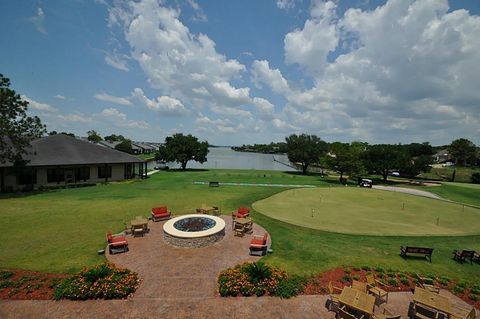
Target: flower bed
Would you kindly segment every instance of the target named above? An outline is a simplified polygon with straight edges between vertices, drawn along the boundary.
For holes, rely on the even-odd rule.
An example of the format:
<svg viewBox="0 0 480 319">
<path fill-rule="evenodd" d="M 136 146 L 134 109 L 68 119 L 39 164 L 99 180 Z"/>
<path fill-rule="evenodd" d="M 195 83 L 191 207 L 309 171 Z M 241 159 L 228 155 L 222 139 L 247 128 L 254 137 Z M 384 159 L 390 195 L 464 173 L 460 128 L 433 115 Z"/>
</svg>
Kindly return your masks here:
<svg viewBox="0 0 480 319">
<path fill-rule="evenodd" d="M 86 268 L 79 273 L 63 280 L 55 289 L 54 299 L 58 300 L 63 298 L 73 300 L 100 299 L 117 299 L 124 298 L 132 294 L 138 287 L 139 281 L 137 274 L 127 269 L 122 269 L 116 268 L 112 263 L 106 263 L 90 268 Z"/>
<path fill-rule="evenodd" d="M 305 282 L 304 277 L 294 276 L 290 276 L 284 271 L 274 267 L 269 266 L 261 262 L 255 263 L 245 263 L 226 270 L 219 275 L 218 282 L 218 287 L 220 295 L 224 297 L 231 296 L 250 296 L 254 295 L 259 296 L 267 295 L 276 296 L 287 298 L 294 296 L 302 292 Z"/>
</svg>

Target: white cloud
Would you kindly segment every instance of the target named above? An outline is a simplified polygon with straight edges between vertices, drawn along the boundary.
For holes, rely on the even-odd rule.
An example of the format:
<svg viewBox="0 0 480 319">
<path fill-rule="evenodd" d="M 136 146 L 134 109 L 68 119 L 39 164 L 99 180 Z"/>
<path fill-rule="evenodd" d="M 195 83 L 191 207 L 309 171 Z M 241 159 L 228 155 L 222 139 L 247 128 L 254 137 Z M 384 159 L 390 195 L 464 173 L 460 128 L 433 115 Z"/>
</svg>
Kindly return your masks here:
<svg viewBox="0 0 480 319">
<path fill-rule="evenodd" d="M 228 59 L 216 50 L 214 41 L 204 34 L 193 34 L 179 19 L 180 13 L 179 9 L 169 8 L 154 0 L 146 0 L 138 2 L 119 2 L 116 6 L 109 8 L 109 21 L 111 26 L 120 26 L 125 38 L 131 49 L 130 56 L 138 62 L 152 87 L 160 91 L 162 95 L 182 102 L 177 104 L 177 109 L 184 103 L 190 105 L 194 108 L 201 108 L 207 105 L 212 105 L 230 107 L 237 107 L 250 103 L 248 88 L 237 88 L 232 85 L 232 81 L 241 77 L 246 68 L 238 61 L 234 59 Z M 196 2 L 190 2 L 194 9 Z"/>
<path fill-rule="evenodd" d="M 322 72 L 327 63 L 327 58 L 329 53 L 335 50 L 338 44 L 339 36 L 337 28 L 334 23 L 336 4 L 331 1 L 324 2 L 316 1 L 311 10 L 311 18 L 305 22 L 303 29 L 298 29 L 287 34 L 284 39 L 285 59 L 288 64 L 297 64 L 312 74 L 316 74 Z"/>
<path fill-rule="evenodd" d="M 227 119 L 219 119 L 213 120 L 206 116 L 202 115 L 195 120 L 198 130 L 203 131 L 219 132 L 224 133 L 233 134 L 239 131 L 239 127 L 234 126 L 232 122 Z"/>
<path fill-rule="evenodd" d="M 180 116 L 187 114 L 187 110 L 181 101 L 177 99 L 173 98 L 169 96 L 161 96 L 156 99 L 150 99 L 144 94 L 143 90 L 139 88 L 135 88 L 133 92 L 132 91 L 132 96 L 136 98 L 146 106 L 150 109 L 165 115 Z"/>
<path fill-rule="evenodd" d="M 277 0 L 276 3 L 277 7 L 281 9 L 290 9 L 294 7 L 295 5 L 295 0 Z"/>
<path fill-rule="evenodd" d="M 259 115 L 264 119 L 270 119 L 273 117 L 275 109 L 273 104 L 268 101 L 267 99 L 255 97 L 253 99 L 253 104 L 258 111 Z"/>
<path fill-rule="evenodd" d="M 41 33 L 46 35 L 47 33 L 47 31 L 45 25 L 45 15 L 43 9 L 40 7 L 38 7 L 37 10 L 36 15 L 33 16 L 27 19 L 35 26 L 35 27 L 37 31 Z"/>
<path fill-rule="evenodd" d="M 193 0 L 187 0 L 187 2 L 191 7 L 194 11 L 195 15 L 194 13 L 193 20 L 196 21 L 204 22 L 208 21 L 208 19 L 207 17 L 200 6 L 199 7 L 198 3 Z"/>
<path fill-rule="evenodd" d="M 55 108 L 50 105 L 45 103 L 41 103 L 34 100 L 25 95 L 21 95 L 21 98 L 29 103 L 29 107 L 32 109 L 38 110 L 39 111 L 52 112 L 56 111 L 56 108 Z"/>
<path fill-rule="evenodd" d="M 62 100 L 65 100 L 67 98 L 65 96 L 58 94 L 54 96 L 54 98 Z"/>
<path fill-rule="evenodd" d="M 57 116 L 60 121 L 78 123 L 92 123 L 94 122 L 93 118 L 89 117 L 84 114 L 77 112 L 76 113 L 72 113 L 64 115 L 60 114 Z"/>
<path fill-rule="evenodd" d="M 117 104 L 122 105 L 132 105 L 131 101 L 128 98 L 122 97 L 113 96 L 105 93 L 98 93 L 93 96 L 98 100 Z"/>
<path fill-rule="evenodd" d="M 101 115 L 114 125 L 120 127 L 133 128 L 142 129 L 146 129 L 150 127 L 150 125 L 146 122 L 142 120 L 138 121 L 130 120 L 128 119 L 126 114 L 121 112 L 114 108 L 107 108 L 103 110 L 102 109 Z"/>
<path fill-rule="evenodd" d="M 287 94 L 290 90 L 288 83 L 281 73 L 279 69 L 271 69 L 268 61 L 264 60 L 255 60 L 252 64 L 251 75 L 252 73 L 252 81 L 257 87 L 261 88 L 261 84 L 267 84 L 272 90 L 274 92 L 282 94 Z"/>
<path fill-rule="evenodd" d="M 299 64 L 313 80 L 313 86 L 307 89 L 287 92 L 285 96 L 289 102 L 283 111 L 285 118 L 273 123 L 280 128 L 284 122 L 332 139 L 350 140 L 359 138 L 372 142 L 404 142 L 429 140 L 435 143 L 449 143 L 454 135 L 472 138 L 478 132 L 480 92 L 476 87 L 480 80 L 480 72 L 471 72 L 480 66 L 480 17 L 471 15 L 465 10 L 449 11 L 448 1 L 444 0 L 389 0 L 386 4 L 373 10 L 348 9 L 343 16 L 337 18 L 334 3 L 325 2 L 313 6 L 303 29 L 287 34 L 285 38 L 286 62 Z M 344 52 L 333 61 L 327 61 L 328 53 L 341 48 Z M 270 83 L 267 79 L 261 83 Z"/>
<path fill-rule="evenodd" d="M 127 60 L 125 56 L 120 56 L 116 53 L 115 52 L 110 54 L 106 54 L 106 55 L 104 59 L 107 64 L 119 70 L 125 71 L 129 71 L 128 64 Z"/>
</svg>

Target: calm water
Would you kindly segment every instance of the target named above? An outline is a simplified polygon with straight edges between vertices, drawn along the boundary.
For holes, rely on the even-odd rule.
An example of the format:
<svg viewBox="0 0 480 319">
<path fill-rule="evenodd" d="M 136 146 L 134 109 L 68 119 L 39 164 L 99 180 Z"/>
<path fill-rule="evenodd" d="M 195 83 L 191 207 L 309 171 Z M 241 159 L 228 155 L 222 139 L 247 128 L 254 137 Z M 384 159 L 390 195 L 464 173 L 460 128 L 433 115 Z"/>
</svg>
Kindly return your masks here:
<svg viewBox="0 0 480 319">
<path fill-rule="evenodd" d="M 237 152 L 225 147 L 221 147 L 217 148 L 209 148 L 209 152 L 207 156 L 207 162 L 201 164 L 194 161 L 188 161 L 187 168 L 223 169 L 246 169 L 267 170 L 290 171 L 296 170 L 282 163 L 284 163 L 291 165 L 286 155 L 253 153 L 243 152 Z M 168 163 L 167 165 L 171 168 L 178 168 L 181 166 L 176 163 Z M 148 168 L 151 169 L 158 164 L 154 161 L 148 163 Z M 274 159 L 281 162 L 281 163 L 275 161 Z"/>
</svg>

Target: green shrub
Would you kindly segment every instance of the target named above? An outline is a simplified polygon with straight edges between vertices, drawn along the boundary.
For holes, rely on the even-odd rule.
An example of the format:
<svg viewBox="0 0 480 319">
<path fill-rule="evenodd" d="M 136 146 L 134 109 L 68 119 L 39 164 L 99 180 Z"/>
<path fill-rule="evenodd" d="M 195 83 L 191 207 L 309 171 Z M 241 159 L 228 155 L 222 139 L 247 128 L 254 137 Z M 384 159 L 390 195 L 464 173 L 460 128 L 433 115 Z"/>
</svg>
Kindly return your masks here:
<svg viewBox="0 0 480 319">
<path fill-rule="evenodd" d="M 434 283 L 434 280 L 431 278 L 426 278 L 422 281 L 426 284 L 431 285 Z"/>
<path fill-rule="evenodd" d="M 464 288 L 466 288 L 468 284 L 466 280 L 460 280 L 457 284 L 457 286 Z"/>
<path fill-rule="evenodd" d="M 480 184 L 480 172 L 475 172 L 477 173 L 472 173 L 471 178 L 471 183 L 476 184 Z"/>
<path fill-rule="evenodd" d="M 0 281 L 0 289 L 4 288 L 8 288 L 13 287 L 15 286 L 15 282 L 14 281 L 6 280 L 4 281 Z"/>
<path fill-rule="evenodd" d="M 476 285 L 471 288 L 471 293 L 476 294 L 480 294 L 480 285 Z"/>
<path fill-rule="evenodd" d="M 460 286 L 457 284 L 453 289 L 454 292 L 458 294 L 463 294 L 465 290 L 465 287 Z"/>
<path fill-rule="evenodd" d="M 370 271 L 371 269 L 372 268 L 368 265 L 363 265 L 361 268 L 366 271 Z"/>
<path fill-rule="evenodd" d="M 284 277 L 279 279 L 277 290 L 275 295 L 282 298 L 290 298 L 296 296 L 304 291 L 305 286 L 308 280 L 304 277 L 296 275 Z"/>
<path fill-rule="evenodd" d="M 401 277 L 400 279 L 401 283 L 405 285 L 409 285 L 410 284 L 408 278 L 406 277 Z"/>
<path fill-rule="evenodd" d="M 353 280 L 359 281 L 360 279 L 360 275 L 357 274 L 353 276 Z"/>
<path fill-rule="evenodd" d="M 474 301 L 478 301 L 479 300 L 479 296 L 476 294 L 471 293 L 470 295 L 469 293 L 469 296 L 470 300 Z"/>
<path fill-rule="evenodd" d="M 249 263 L 245 266 L 244 270 L 249 276 L 251 282 L 256 283 L 271 278 L 272 274 L 271 268 L 262 262 L 257 262 L 255 263 Z"/>
<path fill-rule="evenodd" d="M 139 280 L 137 274 L 127 269 L 117 269 L 113 264 L 105 263 L 100 265 L 84 269 L 79 273 L 65 279 L 55 287 L 54 295 L 54 299 L 58 300 L 64 298 L 74 300 L 99 299 L 116 299 L 123 298 L 134 292 L 138 288 Z"/>
<path fill-rule="evenodd" d="M 380 274 L 383 274 L 384 273 L 384 269 L 382 267 L 378 266 L 375 268 L 375 271 Z"/>
<path fill-rule="evenodd" d="M 348 283 L 352 282 L 352 278 L 348 275 L 344 275 L 341 279 L 342 282 Z"/>
<path fill-rule="evenodd" d="M 360 271 L 361 269 L 361 267 L 355 266 L 353 268 L 354 271 Z"/>
<path fill-rule="evenodd" d="M 344 270 L 345 275 L 346 274 L 350 274 L 351 272 L 351 270 L 349 268 L 345 267 Z"/>
<path fill-rule="evenodd" d="M 0 271 L 0 280 L 3 280 L 11 278 L 14 274 L 13 272 L 9 271 Z"/>
<path fill-rule="evenodd" d="M 387 281 L 389 285 L 396 287 L 398 286 L 398 282 L 396 278 L 387 278 L 389 279 Z"/>
</svg>

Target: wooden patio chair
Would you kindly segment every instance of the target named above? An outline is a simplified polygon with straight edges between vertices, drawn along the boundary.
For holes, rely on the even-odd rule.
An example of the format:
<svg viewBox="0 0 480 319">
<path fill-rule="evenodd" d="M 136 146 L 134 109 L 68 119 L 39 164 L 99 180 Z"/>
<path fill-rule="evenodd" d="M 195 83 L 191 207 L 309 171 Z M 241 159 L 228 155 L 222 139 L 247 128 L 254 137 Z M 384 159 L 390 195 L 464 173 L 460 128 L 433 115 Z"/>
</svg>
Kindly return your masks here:
<svg viewBox="0 0 480 319">
<path fill-rule="evenodd" d="M 401 317 L 401 315 L 393 312 L 386 308 L 385 307 L 382 314 L 374 314 L 373 317 L 375 319 L 400 319 Z"/>
<path fill-rule="evenodd" d="M 341 293 L 343 289 L 339 287 L 334 286 L 333 284 L 334 283 L 330 281 L 328 285 L 328 289 L 330 298 L 334 303 L 338 304 L 339 300 L 340 293 Z"/>
<path fill-rule="evenodd" d="M 366 316 L 364 315 L 357 316 L 349 312 L 348 311 L 345 306 L 343 306 L 339 308 L 336 316 L 337 319 L 362 319 Z"/>
<path fill-rule="evenodd" d="M 367 286 L 368 292 L 376 297 L 376 299 L 382 302 L 388 303 L 388 292 L 379 287 L 379 286 L 383 286 L 383 283 L 375 278 L 373 274 L 368 274 L 370 275 L 366 275 Z"/>
<path fill-rule="evenodd" d="M 419 287 L 424 289 L 430 292 L 436 293 L 438 294 L 440 290 L 440 288 L 435 286 L 436 285 L 428 284 L 424 283 L 429 280 L 427 279 L 431 279 L 429 278 L 421 276 L 417 273 L 414 273 L 415 277 L 418 279 L 418 283 L 417 284 Z"/>
</svg>

